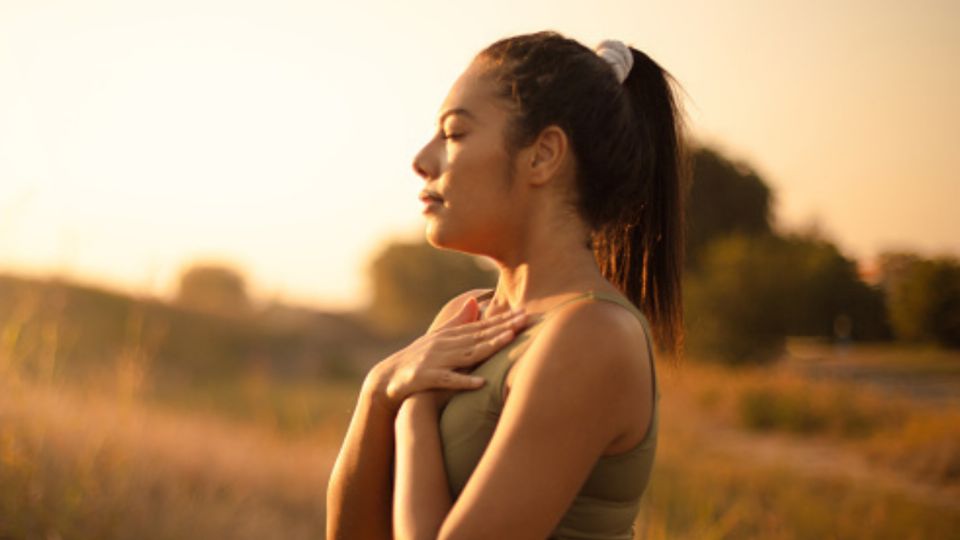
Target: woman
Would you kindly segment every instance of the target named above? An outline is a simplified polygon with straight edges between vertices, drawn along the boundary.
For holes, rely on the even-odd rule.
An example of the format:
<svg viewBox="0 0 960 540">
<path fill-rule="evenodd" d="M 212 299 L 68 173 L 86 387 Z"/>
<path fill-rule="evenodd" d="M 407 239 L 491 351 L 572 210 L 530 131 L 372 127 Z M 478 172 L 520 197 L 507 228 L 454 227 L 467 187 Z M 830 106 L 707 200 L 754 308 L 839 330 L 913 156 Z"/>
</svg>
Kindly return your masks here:
<svg viewBox="0 0 960 540">
<path fill-rule="evenodd" d="M 416 156 L 413 169 L 424 179 L 428 242 L 436 247 L 489 256 L 498 264 L 500 275 L 496 290 L 465 292 L 444 306 L 425 335 L 375 366 L 365 379 L 354 415 L 330 479 L 327 497 L 328 538 L 566 538 L 629 539 L 653 461 L 657 430 L 657 391 L 651 339 L 666 353 L 678 355 L 681 347 L 682 183 L 681 123 L 668 74 L 645 54 L 609 39 L 594 51 L 551 31 L 502 39 L 479 53 L 453 86 L 441 109 L 436 134 Z"/>
</svg>

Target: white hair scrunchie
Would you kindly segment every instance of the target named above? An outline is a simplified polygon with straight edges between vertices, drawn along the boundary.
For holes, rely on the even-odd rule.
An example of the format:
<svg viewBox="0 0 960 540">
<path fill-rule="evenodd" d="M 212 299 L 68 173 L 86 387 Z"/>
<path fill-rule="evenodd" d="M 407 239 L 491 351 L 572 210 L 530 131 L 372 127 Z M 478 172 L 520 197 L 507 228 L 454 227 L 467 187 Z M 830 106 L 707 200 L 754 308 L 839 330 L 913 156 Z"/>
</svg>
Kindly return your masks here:
<svg viewBox="0 0 960 540">
<path fill-rule="evenodd" d="M 595 48 L 595 52 L 610 64 L 616 75 L 619 82 L 622 83 L 627 77 L 633 65 L 633 55 L 628 46 L 621 41 L 608 39 L 603 41 Z"/>
</svg>

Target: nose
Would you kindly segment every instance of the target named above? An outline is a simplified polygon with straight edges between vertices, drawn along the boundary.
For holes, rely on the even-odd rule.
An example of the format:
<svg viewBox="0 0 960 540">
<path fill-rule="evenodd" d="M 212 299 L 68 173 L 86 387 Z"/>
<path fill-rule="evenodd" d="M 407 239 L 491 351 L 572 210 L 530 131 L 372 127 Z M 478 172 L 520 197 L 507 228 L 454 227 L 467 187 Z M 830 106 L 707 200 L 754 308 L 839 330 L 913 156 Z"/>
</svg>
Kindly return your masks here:
<svg viewBox="0 0 960 540">
<path fill-rule="evenodd" d="M 429 151 L 431 144 L 427 143 L 416 155 L 413 160 L 412 165 L 413 169 L 418 176 L 425 180 L 429 180 L 438 177 L 438 168 L 433 158 L 432 160 Z"/>
<path fill-rule="evenodd" d="M 414 170 L 416 174 L 425 180 L 429 179 L 429 173 L 420 165 L 419 160 L 419 154 L 414 160 L 412 164 Z"/>
</svg>

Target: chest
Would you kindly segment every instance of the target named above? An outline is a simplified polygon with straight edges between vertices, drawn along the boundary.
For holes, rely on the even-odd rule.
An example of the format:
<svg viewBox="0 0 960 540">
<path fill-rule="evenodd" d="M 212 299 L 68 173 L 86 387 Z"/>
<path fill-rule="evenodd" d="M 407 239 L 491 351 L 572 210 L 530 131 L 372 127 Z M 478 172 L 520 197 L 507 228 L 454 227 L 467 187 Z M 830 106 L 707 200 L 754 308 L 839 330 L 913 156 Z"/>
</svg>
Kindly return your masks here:
<svg viewBox="0 0 960 540">
<path fill-rule="evenodd" d="M 450 399 L 440 415 L 439 430 L 443 448 L 444 460 L 452 495 L 457 497 L 482 455 L 494 432 L 502 411 L 505 388 L 511 365 L 520 358 L 533 338 L 532 332 L 523 332 L 508 345 L 474 368 L 471 374 L 483 377 L 486 384 L 475 390 L 459 392 Z"/>
</svg>

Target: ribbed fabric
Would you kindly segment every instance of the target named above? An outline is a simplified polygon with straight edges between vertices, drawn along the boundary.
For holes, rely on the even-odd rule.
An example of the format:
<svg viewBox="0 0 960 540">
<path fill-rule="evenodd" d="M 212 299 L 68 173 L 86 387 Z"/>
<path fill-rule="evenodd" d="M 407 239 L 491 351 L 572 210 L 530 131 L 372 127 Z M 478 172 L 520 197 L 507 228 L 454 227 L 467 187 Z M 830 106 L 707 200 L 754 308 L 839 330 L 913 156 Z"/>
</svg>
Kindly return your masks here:
<svg viewBox="0 0 960 540">
<path fill-rule="evenodd" d="M 596 291 L 589 291 L 555 306 L 546 312 L 543 319 L 529 326 L 515 337 L 514 341 L 480 364 L 471 374 L 483 376 L 488 382 L 479 389 L 457 393 L 448 403 L 440 416 L 440 432 L 446 469 L 452 497 L 457 498 L 479 461 L 494 432 L 503 407 L 503 390 L 508 371 L 526 350 L 552 312 L 564 305 L 581 300 L 600 300 L 614 302 L 628 309 L 639 319 L 646 334 L 650 359 L 654 359 L 649 325 L 643 313 L 624 297 Z M 639 510 L 640 499 L 648 483 L 656 448 L 658 428 L 658 403 L 660 396 L 655 369 L 652 364 L 654 396 L 652 419 L 647 433 L 641 442 L 628 451 L 614 455 L 600 457 L 571 505 L 549 537 L 558 539 L 627 540 L 633 539 L 633 525 Z M 493 290 L 476 298 L 481 300 L 490 296 Z"/>
</svg>

